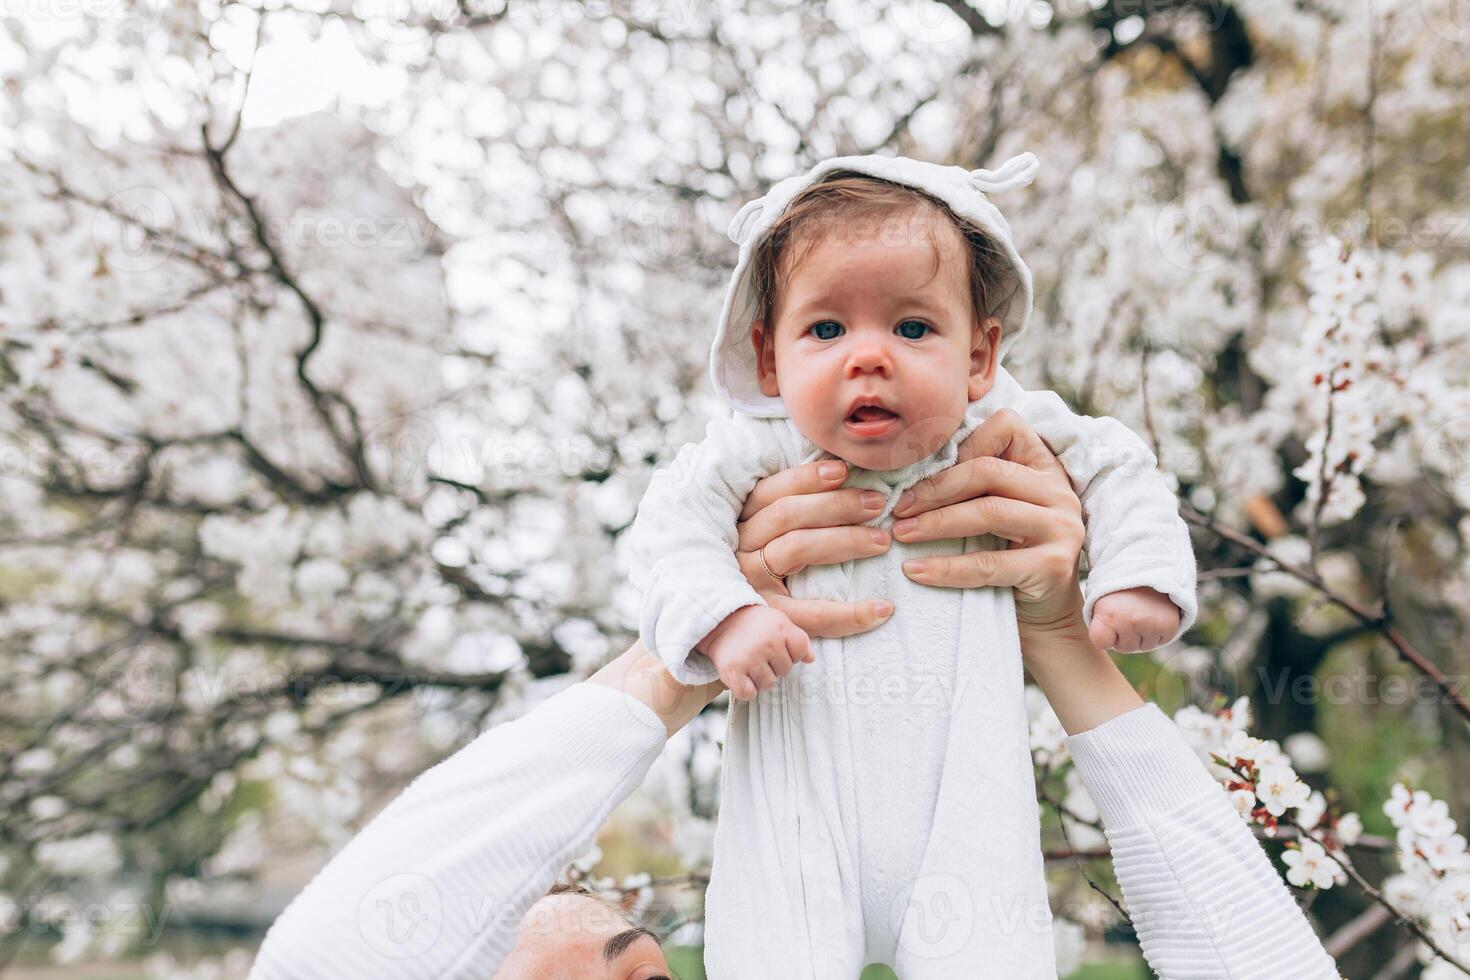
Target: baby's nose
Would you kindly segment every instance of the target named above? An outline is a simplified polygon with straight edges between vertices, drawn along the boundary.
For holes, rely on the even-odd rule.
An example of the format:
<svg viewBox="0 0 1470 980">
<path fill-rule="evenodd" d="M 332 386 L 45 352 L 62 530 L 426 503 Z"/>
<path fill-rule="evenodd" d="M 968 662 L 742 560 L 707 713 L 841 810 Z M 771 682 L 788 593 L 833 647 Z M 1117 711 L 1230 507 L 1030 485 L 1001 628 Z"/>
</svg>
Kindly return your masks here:
<svg viewBox="0 0 1470 980">
<path fill-rule="evenodd" d="M 848 363 L 848 376 L 851 377 L 861 373 L 876 373 L 887 375 L 891 370 L 891 358 L 886 348 L 881 342 L 866 340 L 854 344 L 851 350 Z"/>
</svg>

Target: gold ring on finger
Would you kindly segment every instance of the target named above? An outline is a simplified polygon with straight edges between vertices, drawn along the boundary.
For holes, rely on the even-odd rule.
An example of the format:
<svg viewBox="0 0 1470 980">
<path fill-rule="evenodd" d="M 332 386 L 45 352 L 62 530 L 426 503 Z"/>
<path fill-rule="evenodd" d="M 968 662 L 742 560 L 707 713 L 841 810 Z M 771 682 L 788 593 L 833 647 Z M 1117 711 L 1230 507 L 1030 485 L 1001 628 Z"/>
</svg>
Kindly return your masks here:
<svg viewBox="0 0 1470 980">
<path fill-rule="evenodd" d="M 762 546 L 757 552 L 758 559 L 765 572 L 771 577 L 785 585 L 785 577 L 777 575 L 770 569 L 764 556 L 764 547 Z"/>
</svg>

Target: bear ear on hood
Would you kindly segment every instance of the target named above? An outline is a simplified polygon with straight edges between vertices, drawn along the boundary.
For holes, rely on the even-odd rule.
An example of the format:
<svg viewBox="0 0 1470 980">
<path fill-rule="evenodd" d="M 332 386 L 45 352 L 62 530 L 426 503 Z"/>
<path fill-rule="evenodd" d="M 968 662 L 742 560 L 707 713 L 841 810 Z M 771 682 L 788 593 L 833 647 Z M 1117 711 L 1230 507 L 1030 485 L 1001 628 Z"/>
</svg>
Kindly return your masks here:
<svg viewBox="0 0 1470 980">
<path fill-rule="evenodd" d="M 994 169 L 967 169 L 906 158 L 873 155 L 831 158 L 821 161 L 806 172 L 777 182 L 762 196 L 743 205 L 728 224 L 727 235 L 739 248 L 739 257 L 728 288 L 710 354 L 710 372 L 715 389 L 736 412 L 766 418 L 786 417 L 788 413 L 780 396 L 767 396 L 760 391 L 755 354 L 749 342 L 749 331 L 757 311 L 750 266 L 755 244 L 768 232 L 798 193 L 832 170 L 852 170 L 921 190 L 945 202 L 956 215 L 981 227 L 994 237 L 1009 261 L 1010 269 L 1002 285 L 1002 299 L 995 311 L 1002 321 L 1001 357 L 1026 327 L 1033 305 L 1031 273 L 1015 249 L 1009 224 L 985 195 L 1013 190 L 1032 183 L 1040 167 L 1036 155 L 1023 151 Z"/>
<path fill-rule="evenodd" d="M 727 235 L 734 244 L 742 245 L 759 219 L 765 203 L 766 198 L 762 196 L 743 205 L 731 221 L 727 230 Z"/>
<path fill-rule="evenodd" d="M 1029 185 L 1034 179 L 1039 169 L 1039 159 L 1029 150 L 1009 159 L 1000 167 L 993 170 L 981 168 L 969 172 L 969 184 L 976 190 L 984 194 L 1003 192 Z"/>
</svg>

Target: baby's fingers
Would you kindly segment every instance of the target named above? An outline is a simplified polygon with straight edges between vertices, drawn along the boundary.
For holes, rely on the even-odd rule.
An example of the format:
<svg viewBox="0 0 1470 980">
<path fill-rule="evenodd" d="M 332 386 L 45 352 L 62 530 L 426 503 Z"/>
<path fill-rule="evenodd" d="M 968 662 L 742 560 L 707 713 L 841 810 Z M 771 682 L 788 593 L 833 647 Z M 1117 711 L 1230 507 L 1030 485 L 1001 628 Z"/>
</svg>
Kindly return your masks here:
<svg viewBox="0 0 1470 980">
<path fill-rule="evenodd" d="M 1100 650 L 1105 651 L 1112 649 L 1117 645 L 1119 638 L 1117 632 L 1109 625 L 1105 619 L 1098 617 L 1094 617 L 1089 628 L 1089 638 L 1094 647 Z"/>
<path fill-rule="evenodd" d="M 809 663 L 815 661 L 811 649 L 811 644 L 809 635 L 798 627 L 794 627 L 788 634 L 786 640 L 786 651 L 791 664 L 805 662 Z"/>
<path fill-rule="evenodd" d="M 742 700 L 752 700 L 756 693 L 754 682 L 743 672 L 730 671 L 726 674 L 722 673 L 721 678 L 733 697 Z"/>
</svg>

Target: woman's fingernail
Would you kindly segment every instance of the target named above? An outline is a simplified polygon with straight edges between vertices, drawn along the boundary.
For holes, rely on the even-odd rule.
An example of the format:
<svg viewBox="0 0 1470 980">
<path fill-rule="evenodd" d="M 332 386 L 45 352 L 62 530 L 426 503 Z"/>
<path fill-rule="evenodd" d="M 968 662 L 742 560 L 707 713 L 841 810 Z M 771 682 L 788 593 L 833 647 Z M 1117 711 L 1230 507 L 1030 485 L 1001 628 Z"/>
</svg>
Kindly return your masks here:
<svg viewBox="0 0 1470 980">
<path fill-rule="evenodd" d="M 892 603 L 880 600 L 873 603 L 873 611 L 878 618 L 886 618 L 892 614 L 894 608 Z"/>
<path fill-rule="evenodd" d="M 882 494 L 875 490 L 864 490 L 861 495 L 861 499 L 865 508 L 874 510 L 881 509 L 884 503 L 884 499 Z"/>
<path fill-rule="evenodd" d="M 822 463 L 819 467 L 819 475 L 825 480 L 832 480 L 840 478 L 844 472 L 844 467 L 842 463 L 837 461 L 830 461 Z"/>
<path fill-rule="evenodd" d="M 928 564 L 923 559 L 917 559 L 904 562 L 903 567 L 906 572 L 912 574 L 919 574 L 924 572 Z"/>
<path fill-rule="evenodd" d="M 870 528 L 870 535 L 873 542 L 879 546 L 887 544 L 887 532 L 877 528 Z"/>
<path fill-rule="evenodd" d="M 911 504 L 915 498 L 913 491 L 907 490 L 900 496 L 894 510 L 900 510 Z"/>
<path fill-rule="evenodd" d="M 901 535 L 909 533 L 918 526 L 918 522 L 917 518 L 906 518 L 897 522 L 893 526 L 893 530 L 896 535 Z"/>
</svg>

